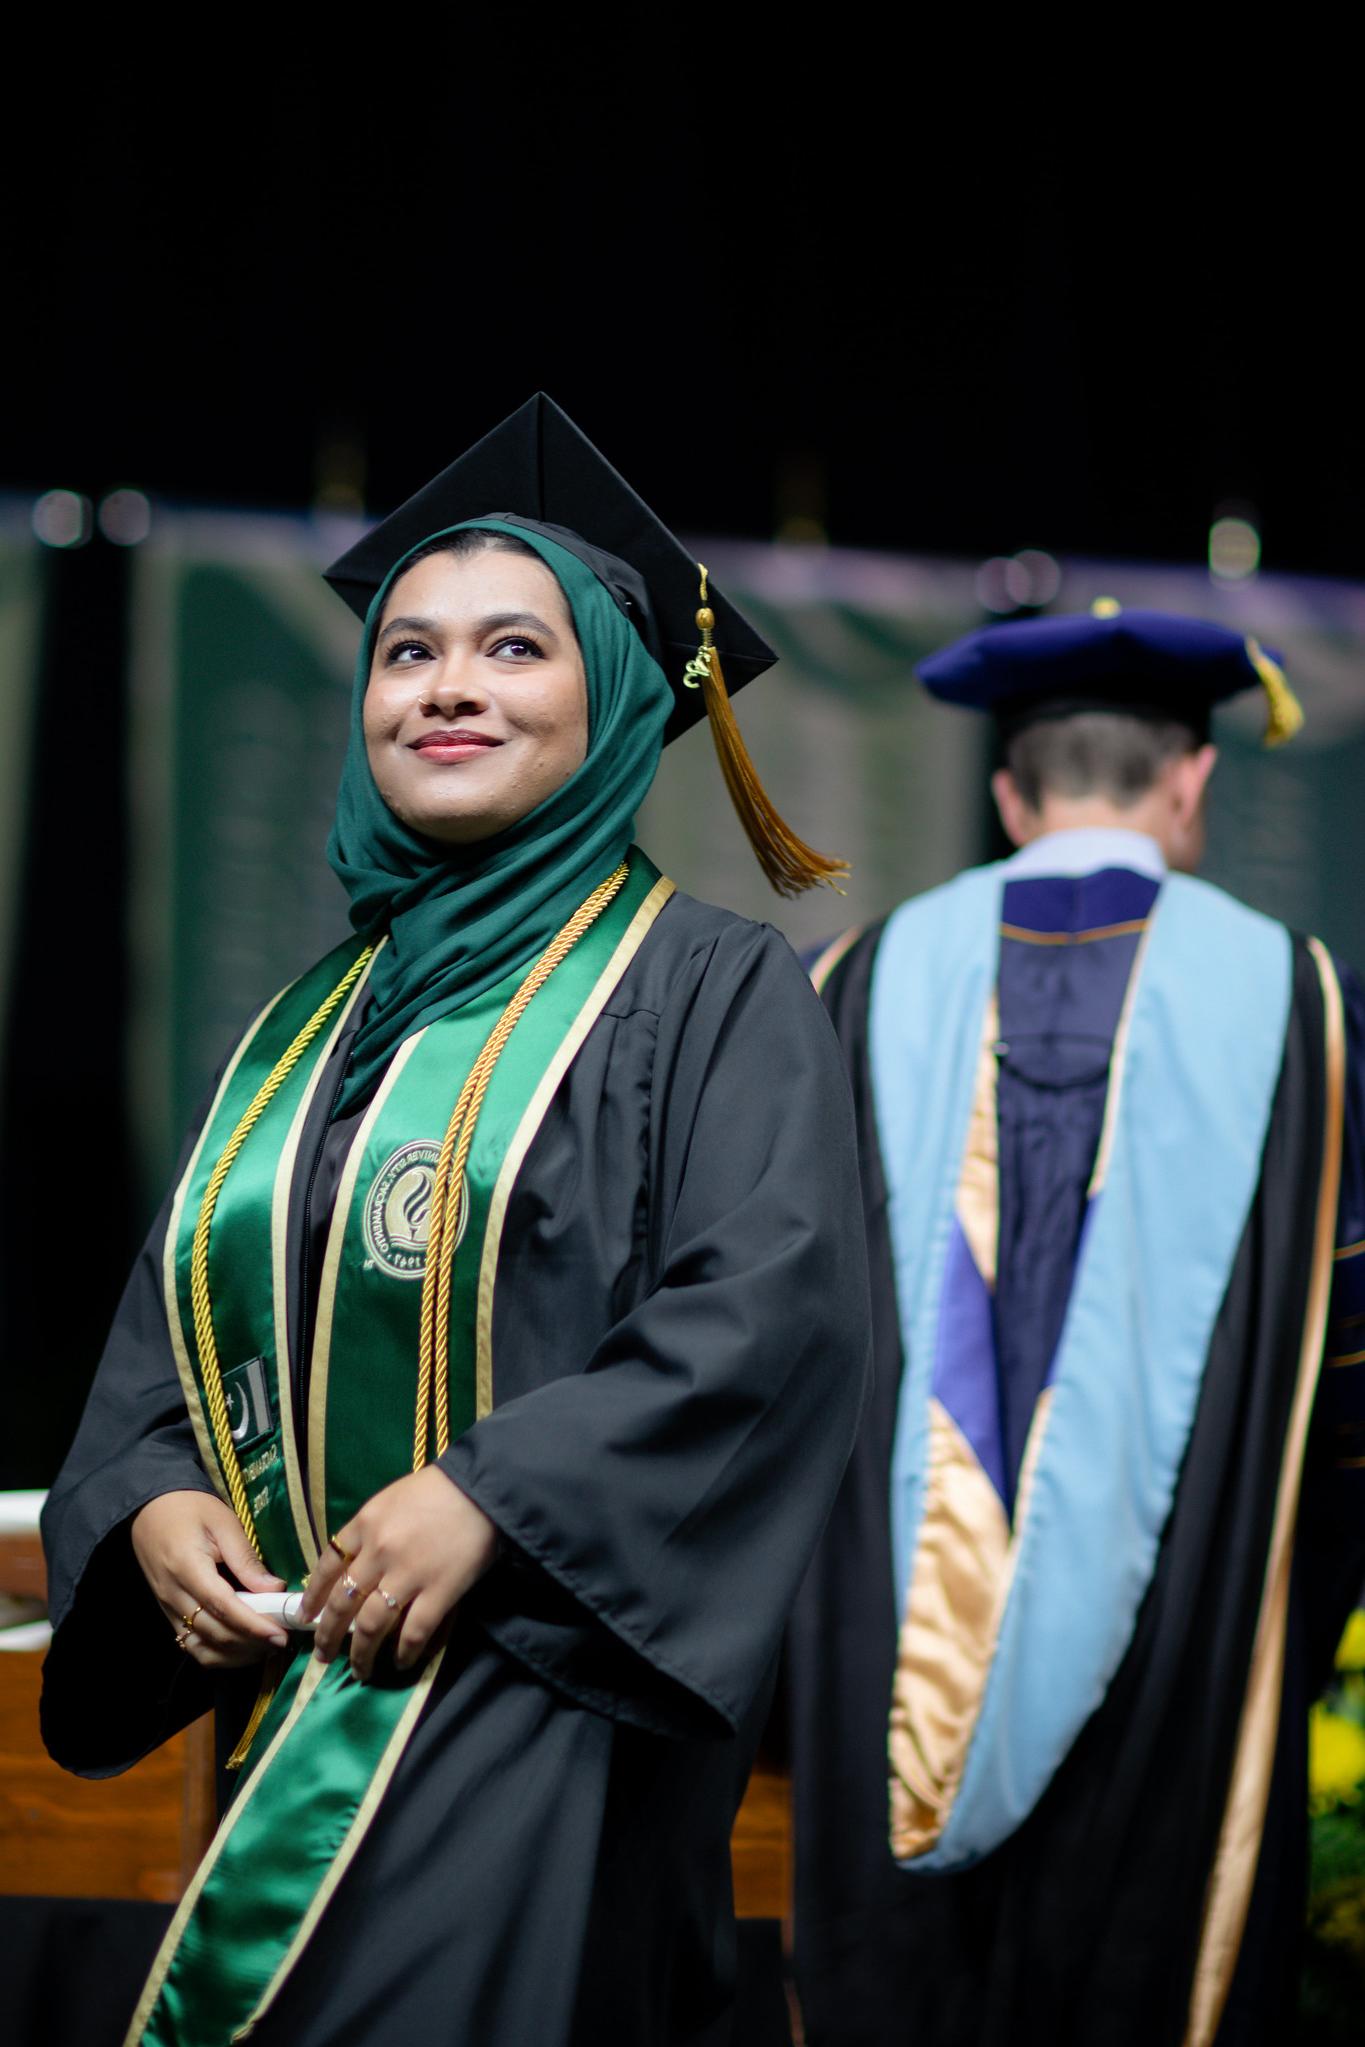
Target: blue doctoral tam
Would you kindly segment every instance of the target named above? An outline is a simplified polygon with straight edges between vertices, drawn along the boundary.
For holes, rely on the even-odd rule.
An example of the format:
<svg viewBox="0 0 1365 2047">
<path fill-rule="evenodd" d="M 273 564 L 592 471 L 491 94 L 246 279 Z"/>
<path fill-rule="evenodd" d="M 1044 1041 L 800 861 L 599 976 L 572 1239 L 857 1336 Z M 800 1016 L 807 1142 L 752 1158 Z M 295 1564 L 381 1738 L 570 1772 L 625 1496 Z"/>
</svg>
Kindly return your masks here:
<svg viewBox="0 0 1365 2047">
<path fill-rule="evenodd" d="M 1091 613 L 1008 621 L 976 630 L 923 663 L 918 674 L 926 689 L 942 702 L 990 713 L 1009 730 L 1036 719 L 1099 709 L 1177 720 L 1206 733 L 1213 705 L 1253 687 L 1264 688 L 1268 700 L 1267 745 L 1290 738 L 1302 723 L 1302 712 L 1285 679 L 1280 656 L 1233 630 L 1211 622 L 1153 610 L 1122 611 L 1112 600 L 1101 600 Z"/>
</svg>

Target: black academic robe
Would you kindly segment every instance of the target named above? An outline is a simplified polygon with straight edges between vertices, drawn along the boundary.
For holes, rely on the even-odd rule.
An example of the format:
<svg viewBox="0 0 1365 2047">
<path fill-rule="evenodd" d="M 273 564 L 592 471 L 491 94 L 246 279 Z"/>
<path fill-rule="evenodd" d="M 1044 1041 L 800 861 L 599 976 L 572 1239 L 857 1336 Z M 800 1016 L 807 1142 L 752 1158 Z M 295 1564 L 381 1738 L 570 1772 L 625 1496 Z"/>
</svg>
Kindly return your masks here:
<svg viewBox="0 0 1365 2047">
<path fill-rule="evenodd" d="M 563 1080 L 516 1180 L 494 1298 L 494 1410 L 449 1447 L 442 1466 L 499 1526 L 507 1552 L 463 1604 L 433 1694 L 364 1842 L 287 1985 L 253 2036 L 262 2046 L 447 2040 L 485 2047 L 726 2041 L 735 1945 L 727 1842 L 766 1710 L 782 1626 L 846 1461 L 863 1395 L 869 1351 L 866 1267 L 848 1086 L 830 1024 L 781 936 L 678 895 L 666 905 Z M 54 1757 L 84 1775 L 118 1772 L 215 1702 L 231 1737 L 255 1686 L 211 1681 L 179 1652 L 133 1560 L 127 1523 L 143 1502 L 175 1487 L 204 1487 L 170 1353 L 159 1272 L 164 1211 L 132 1275 L 77 1438 L 45 1511 L 55 1635 L 46 1671 L 42 1728 Z M 290 1234 L 296 1321 L 310 1318 L 310 1253 L 336 1174 L 324 1116 L 304 1134 Z"/>
<path fill-rule="evenodd" d="M 892 1447 L 903 1362 L 868 1045 L 868 997 L 882 926 L 873 926 L 845 951 L 823 987 L 854 1078 L 873 1292 L 874 1388 L 853 1457 L 792 1621 L 784 1690 L 796 1788 L 796 1974 L 809 2047 L 1178 2047 L 1184 2035 L 1208 1874 L 1222 1816 L 1302 1326 L 1323 1123 L 1322 1008 L 1316 969 L 1296 940 L 1292 1018 L 1265 1151 L 1265 1169 L 1210 1348 L 1199 1406 L 1155 1572 L 1129 1650 L 1102 1703 L 1020 1830 L 975 1866 L 942 1874 L 899 1869 L 889 1850 L 887 1728 L 896 1650 L 889 1505 Z M 1137 944 L 1132 930 L 1093 945 L 1001 945 L 999 1078 L 1000 1236 L 995 1310 L 1002 1432 L 1011 1479 L 1065 1311 L 1107 1087 L 1109 1050 Z M 1365 1573 L 1365 1475 L 1359 1455 L 1365 1367 L 1323 1373 L 1300 1509 L 1274 1772 L 1250 1912 L 1218 2047 L 1275 2047 L 1291 2037 L 1306 1860 L 1306 1712 Z M 1365 999 L 1344 974 L 1349 1062 L 1335 1313 L 1364 1307 L 1365 1237 Z M 1018 882 L 1006 900 L 1005 922 L 1033 926 L 1038 887 Z M 1086 883 L 1060 889 L 1062 927 L 1085 926 Z M 1149 911 L 1157 885 L 1129 875 L 1133 925 Z"/>
</svg>

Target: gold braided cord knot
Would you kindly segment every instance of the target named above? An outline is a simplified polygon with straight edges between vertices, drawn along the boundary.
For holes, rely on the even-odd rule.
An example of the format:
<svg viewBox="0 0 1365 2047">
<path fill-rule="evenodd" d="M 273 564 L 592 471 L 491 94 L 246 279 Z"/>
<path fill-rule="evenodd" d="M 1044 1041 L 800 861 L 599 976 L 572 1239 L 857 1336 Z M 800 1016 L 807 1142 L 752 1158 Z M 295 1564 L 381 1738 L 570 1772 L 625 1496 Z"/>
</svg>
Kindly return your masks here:
<svg viewBox="0 0 1365 2047">
<path fill-rule="evenodd" d="M 460 1092 L 446 1132 L 434 1175 L 421 1308 L 413 1467 L 414 1472 L 426 1465 L 431 1432 L 429 1410 L 434 1406 L 435 1455 L 439 1457 L 449 1445 L 449 1328 L 454 1256 L 461 1234 L 466 1168 L 479 1115 L 496 1063 L 527 1006 L 557 967 L 617 895 L 628 877 L 629 863 L 624 861 L 583 903 L 528 972 L 490 1034 Z"/>
<path fill-rule="evenodd" d="M 261 1552 L 232 1436 L 214 1330 L 208 1276 L 208 1243 L 216 1205 L 227 1176 L 252 1129 L 306 1049 L 367 967 L 375 947 L 366 946 L 334 989 L 304 1025 L 276 1063 L 237 1124 L 210 1177 L 200 1207 L 193 1238 L 191 1260 L 191 1300 L 200 1371 L 215 1446 L 234 1510 L 254 1550 Z"/>
</svg>

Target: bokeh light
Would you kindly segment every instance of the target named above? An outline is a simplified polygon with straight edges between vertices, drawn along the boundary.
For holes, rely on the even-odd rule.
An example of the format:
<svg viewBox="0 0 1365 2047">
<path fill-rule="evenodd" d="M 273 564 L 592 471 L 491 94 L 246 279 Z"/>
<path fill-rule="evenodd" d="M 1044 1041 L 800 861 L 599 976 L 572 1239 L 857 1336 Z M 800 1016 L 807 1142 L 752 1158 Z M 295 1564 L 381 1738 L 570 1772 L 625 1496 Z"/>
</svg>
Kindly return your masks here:
<svg viewBox="0 0 1365 2047">
<path fill-rule="evenodd" d="M 974 587 L 977 600 L 983 609 L 998 615 L 1006 614 L 1017 608 L 1017 601 L 1009 589 L 1009 574 L 1012 564 L 1008 557 L 994 557 L 982 563 L 975 576 Z"/>
<path fill-rule="evenodd" d="M 1208 543 L 1208 559 L 1211 576 L 1220 581 L 1244 581 L 1254 576 L 1259 568 L 1261 556 L 1261 541 L 1259 533 L 1250 519 L 1240 515 L 1225 515 L 1215 518 L 1210 529 Z"/>
<path fill-rule="evenodd" d="M 1030 548 L 1021 551 L 1015 558 L 1015 566 L 1027 576 L 1031 594 L 1026 601 L 1036 607 L 1044 607 L 1055 600 L 1060 590 L 1062 579 L 1061 568 L 1055 559 L 1043 550 Z"/>
<path fill-rule="evenodd" d="M 109 493 L 101 502 L 97 514 L 100 530 L 106 539 L 119 546 L 134 546 L 146 539 L 151 528 L 151 507 L 146 495 L 134 489 L 122 488 Z"/>
<path fill-rule="evenodd" d="M 32 527 L 37 538 L 46 545 L 65 549 L 83 545 L 92 535 L 92 507 L 89 499 L 70 490 L 55 489 L 47 492 L 36 501 L 32 513 Z"/>
<path fill-rule="evenodd" d="M 1000 617 L 1022 609 L 1042 609 L 1054 600 L 1061 586 L 1062 575 L 1059 565 L 1051 555 L 1040 549 L 1026 549 L 1011 557 L 997 556 L 982 563 L 975 576 L 975 594 L 983 609 Z"/>
</svg>

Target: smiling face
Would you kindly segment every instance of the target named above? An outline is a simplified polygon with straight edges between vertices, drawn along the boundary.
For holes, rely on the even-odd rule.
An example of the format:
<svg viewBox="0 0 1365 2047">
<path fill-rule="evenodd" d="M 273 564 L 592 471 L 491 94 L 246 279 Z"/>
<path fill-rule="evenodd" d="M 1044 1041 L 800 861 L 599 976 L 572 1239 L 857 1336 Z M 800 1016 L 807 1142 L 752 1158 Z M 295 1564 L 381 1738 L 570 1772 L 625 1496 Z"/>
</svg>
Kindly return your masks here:
<svg viewBox="0 0 1365 2047">
<path fill-rule="evenodd" d="M 363 727 L 370 767 L 383 800 L 400 821 L 433 840 L 471 845 L 510 828 L 555 793 L 585 760 L 588 740 L 587 692 L 583 662 L 567 601 L 553 573 L 539 559 L 489 546 L 470 556 L 437 552 L 416 562 L 389 591 L 372 658 L 363 709 Z"/>
</svg>

